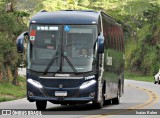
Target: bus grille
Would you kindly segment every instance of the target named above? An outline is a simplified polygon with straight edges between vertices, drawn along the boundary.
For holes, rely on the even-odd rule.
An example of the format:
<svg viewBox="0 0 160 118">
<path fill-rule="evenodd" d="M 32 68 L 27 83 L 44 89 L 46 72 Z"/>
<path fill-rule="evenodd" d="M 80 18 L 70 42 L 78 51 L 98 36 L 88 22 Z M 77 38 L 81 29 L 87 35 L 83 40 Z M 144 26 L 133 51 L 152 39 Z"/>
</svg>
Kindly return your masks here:
<svg viewBox="0 0 160 118">
<path fill-rule="evenodd" d="M 83 79 L 41 79 L 43 85 L 46 87 L 60 88 L 61 85 L 62 87 L 63 88 L 71 88 L 80 86 L 83 81 Z"/>
</svg>

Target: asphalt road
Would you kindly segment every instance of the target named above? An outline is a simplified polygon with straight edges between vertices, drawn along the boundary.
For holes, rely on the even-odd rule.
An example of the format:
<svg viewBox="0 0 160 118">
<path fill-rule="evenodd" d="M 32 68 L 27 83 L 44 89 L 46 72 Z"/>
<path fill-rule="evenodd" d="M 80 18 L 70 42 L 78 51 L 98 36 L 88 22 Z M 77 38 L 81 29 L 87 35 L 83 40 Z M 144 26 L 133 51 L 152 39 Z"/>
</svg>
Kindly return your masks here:
<svg viewBox="0 0 160 118">
<path fill-rule="evenodd" d="M 112 118 L 116 117 L 121 118 L 126 118 L 130 117 L 137 118 L 159 118 L 160 116 L 160 85 L 147 82 L 143 82 L 130 80 L 125 80 L 125 89 L 124 94 L 121 98 L 120 103 L 119 105 L 106 105 L 100 110 L 96 109 L 90 104 L 82 105 L 64 106 L 52 104 L 48 102 L 47 105 L 47 111 L 41 113 L 46 114 L 53 114 L 51 115 L 33 116 L 31 117 L 36 117 L 41 118 L 39 117 L 44 117 L 49 118 L 47 117 L 52 117 L 58 118 L 56 117 L 67 118 L 83 118 L 81 117 L 90 118 L 98 118 L 96 117 L 104 118 L 102 117 Z M 0 103 L 0 109 L 9 109 L 28 110 L 36 110 L 36 107 L 34 102 L 32 103 L 28 102 L 25 97 L 24 99 L 14 100 L 15 101 L 4 102 Z M 23 117 L 19 115 L 15 115 L 11 118 L 18 117 Z M 3 115 L 3 117 L 11 117 L 9 116 Z M 22 116 L 24 117 L 28 117 L 29 116 Z"/>
</svg>

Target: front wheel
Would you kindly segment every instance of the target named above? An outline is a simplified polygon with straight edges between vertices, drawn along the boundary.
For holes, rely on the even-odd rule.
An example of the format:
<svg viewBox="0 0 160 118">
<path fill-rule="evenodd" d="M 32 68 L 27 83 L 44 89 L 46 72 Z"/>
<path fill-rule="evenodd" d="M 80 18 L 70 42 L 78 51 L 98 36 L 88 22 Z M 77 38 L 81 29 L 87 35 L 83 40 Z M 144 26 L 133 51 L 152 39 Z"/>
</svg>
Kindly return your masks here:
<svg viewBox="0 0 160 118">
<path fill-rule="evenodd" d="M 101 96 L 101 100 L 98 102 L 93 102 L 94 107 L 97 109 L 101 109 L 103 107 L 104 103 L 104 95 L 102 91 Z"/>
<path fill-rule="evenodd" d="M 36 104 L 37 110 L 45 110 L 47 105 L 47 101 L 36 101 Z"/>
<path fill-rule="evenodd" d="M 110 98 L 109 100 L 106 100 L 104 101 L 104 105 L 110 105 L 112 101 Z"/>
<path fill-rule="evenodd" d="M 103 107 L 104 101 L 102 99 L 101 101 L 97 103 L 93 102 L 94 107 L 97 109 L 101 109 Z"/>
</svg>

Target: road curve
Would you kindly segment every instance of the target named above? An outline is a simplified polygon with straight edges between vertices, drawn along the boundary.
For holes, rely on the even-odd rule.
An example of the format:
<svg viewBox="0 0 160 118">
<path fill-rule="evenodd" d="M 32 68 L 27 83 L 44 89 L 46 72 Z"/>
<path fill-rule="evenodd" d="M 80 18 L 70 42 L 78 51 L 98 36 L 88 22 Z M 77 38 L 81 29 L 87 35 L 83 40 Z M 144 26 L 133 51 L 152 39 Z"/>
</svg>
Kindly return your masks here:
<svg viewBox="0 0 160 118">
<path fill-rule="evenodd" d="M 119 105 L 106 105 L 100 110 L 94 109 L 92 105 L 91 104 L 81 105 L 67 106 L 55 105 L 48 102 L 47 109 L 46 113 L 54 114 L 55 117 L 66 117 L 71 118 L 69 117 L 76 118 L 83 117 L 90 118 L 105 117 L 110 118 L 114 117 L 113 118 L 118 116 L 119 117 L 125 118 L 125 117 L 129 118 L 126 116 L 123 115 L 128 114 L 132 114 L 128 117 L 133 117 L 133 118 L 138 117 L 142 117 L 142 115 L 140 115 L 130 116 L 132 115 L 137 111 L 135 110 L 147 109 L 152 109 L 152 110 L 156 109 L 160 109 L 160 98 L 159 100 L 160 92 L 160 85 L 147 82 L 143 82 L 130 80 L 125 80 L 125 89 L 124 94 L 121 98 L 121 101 Z M 36 109 L 35 104 L 36 103 L 31 103 L 26 100 L 26 98 L 21 99 L 7 102 L 1 102 L 0 105 L 0 109 Z M 153 118 L 160 117 L 157 115 L 148 115 L 144 116 L 143 114 L 144 117 Z M 46 116 L 47 118 L 50 117 L 54 117 L 50 115 L 51 116 Z M 15 116 L 16 118 L 18 117 L 16 116 Z M 9 116 L 4 116 L 7 117 Z"/>
</svg>

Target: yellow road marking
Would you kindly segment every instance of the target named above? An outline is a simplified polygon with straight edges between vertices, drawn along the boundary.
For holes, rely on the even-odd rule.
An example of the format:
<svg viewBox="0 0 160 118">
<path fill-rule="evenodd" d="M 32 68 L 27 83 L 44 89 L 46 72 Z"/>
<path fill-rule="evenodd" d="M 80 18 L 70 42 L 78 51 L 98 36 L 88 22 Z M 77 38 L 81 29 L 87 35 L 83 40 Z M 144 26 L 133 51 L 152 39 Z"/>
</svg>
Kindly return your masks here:
<svg viewBox="0 0 160 118">
<path fill-rule="evenodd" d="M 142 108 L 140 109 L 145 108 L 151 106 L 157 103 L 159 98 L 157 94 L 152 92 L 151 90 L 146 89 L 131 85 L 129 85 L 127 86 L 133 87 L 137 89 L 147 93 L 149 97 L 147 101 L 142 104 L 130 107 L 126 109 L 115 111 L 117 112 L 110 112 L 106 114 L 96 115 L 92 115 L 85 117 L 88 118 L 100 118 L 98 117 L 102 118 L 105 117 L 106 118 L 108 116 L 114 115 L 124 112 L 122 113 L 126 112 L 125 113 L 130 111 L 133 110 L 139 109 Z"/>
<path fill-rule="evenodd" d="M 156 93 L 154 93 L 151 90 L 145 89 L 144 88 L 136 87 L 136 86 L 130 85 L 131 87 L 135 87 L 140 90 L 139 90 L 144 91 L 148 94 L 149 98 L 146 102 L 140 105 L 138 105 L 134 107 L 131 107 L 127 109 L 137 109 L 137 108 L 141 108 L 142 109 L 142 108 L 145 108 L 153 105 L 158 102 L 159 97 L 158 96 Z M 155 99 L 155 100 L 154 100 Z M 153 100 L 154 100 L 154 101 Z"/>
</svg>

